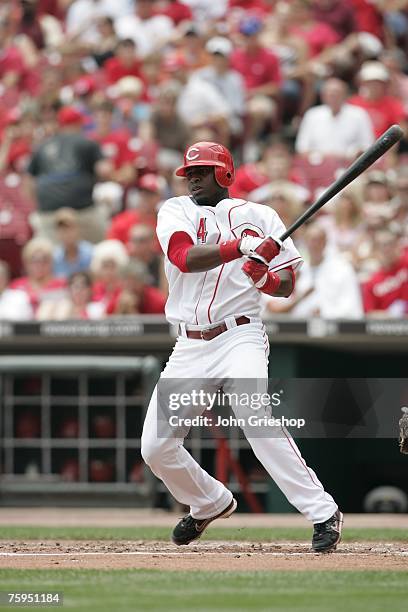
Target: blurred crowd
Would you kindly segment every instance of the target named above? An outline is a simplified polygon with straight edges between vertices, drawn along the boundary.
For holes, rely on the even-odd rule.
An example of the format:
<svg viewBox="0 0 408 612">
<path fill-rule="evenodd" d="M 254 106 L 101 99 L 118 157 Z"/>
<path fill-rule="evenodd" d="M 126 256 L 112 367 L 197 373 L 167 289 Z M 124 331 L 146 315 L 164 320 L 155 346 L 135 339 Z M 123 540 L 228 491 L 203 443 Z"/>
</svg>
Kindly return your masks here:
<svg viewBox="0 0 408 612">
<path fill-rule="evenodd" d="M 397 122 L 406 132 L 408 105 L 408 9 L 406 0 L 4 0 L 0 6 L 0 320 L 97 319 L 112 316 L 164 313 L 167 290 L 162 258 L 155 232 L 157 211 L 165 198 L 186 193 L 185 181 L 173 175 L 187 144 L 201 140 L 215 140 L 231 148 L 238 173 L 230 194 L 275 208 L 287 226 L 362 152 L 391 125 Z M 290 299 L 264 298 L 264 316 L 348 318 L 408 316 L 408 149 L 406 137 L 293 237 L 305 260 Z"/>
</svg>

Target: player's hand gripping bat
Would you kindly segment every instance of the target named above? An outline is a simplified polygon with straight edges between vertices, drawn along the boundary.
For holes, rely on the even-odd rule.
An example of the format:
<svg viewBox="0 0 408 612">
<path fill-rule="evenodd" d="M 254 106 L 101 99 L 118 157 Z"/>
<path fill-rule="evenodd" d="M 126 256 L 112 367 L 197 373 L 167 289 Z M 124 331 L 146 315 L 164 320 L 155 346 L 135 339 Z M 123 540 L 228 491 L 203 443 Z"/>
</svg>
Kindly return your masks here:
<svg viewBox="0 0 408 612">
<path fill-rule="evenodd" d="M 342 175 L 332 183 L 316 201 L 279 237 L 278 243 L 282 243 L 328 202 L 348 185 L 368 168 L 403 137 L 403 131 L 399 126 L 395 124 L 382 134 L 362 155 L 358 157 Z M 250 258 L 263 263 L 267 263 L 264 259 L 251 254 Z M 272 237 L 275 241 L 277 237 Z"/>
</svg>

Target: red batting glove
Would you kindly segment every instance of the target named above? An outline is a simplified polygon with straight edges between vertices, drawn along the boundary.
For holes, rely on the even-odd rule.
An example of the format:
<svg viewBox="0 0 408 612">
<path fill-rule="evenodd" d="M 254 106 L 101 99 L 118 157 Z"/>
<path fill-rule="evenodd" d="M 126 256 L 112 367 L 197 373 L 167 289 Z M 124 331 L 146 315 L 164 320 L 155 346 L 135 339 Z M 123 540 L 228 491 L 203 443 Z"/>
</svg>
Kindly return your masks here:
<svg viewBox="0 0 408 612">
<path fill-rule="evenodd" d="M 261 288 L 267 280 L 268 272 L 268 266 L 263 263 L 259 263 L 253 260 L 251 260 L 244 263 L 242 267 L 242 271 L 249 277 L 257 288 Z"/>
<path fill-rule="evenodd" d="M 253 257 L 256 259 L 257 255 L 260 257 L 261 261 L 268 263 L 280 253 L 281 248 L 280 244 L 270 237 L 267 237 L 254 251 Z"/>
<path fill-rule="evenodd" d="M 267 265 L 251 260 L 245 263 L 242 267 L 242 271 L 251 279 L 255 286 L 262 292 L 269 295 L 274 295 L 280 286 L 281 280 L 279 275 L 269 270 Z"/>
</svg>

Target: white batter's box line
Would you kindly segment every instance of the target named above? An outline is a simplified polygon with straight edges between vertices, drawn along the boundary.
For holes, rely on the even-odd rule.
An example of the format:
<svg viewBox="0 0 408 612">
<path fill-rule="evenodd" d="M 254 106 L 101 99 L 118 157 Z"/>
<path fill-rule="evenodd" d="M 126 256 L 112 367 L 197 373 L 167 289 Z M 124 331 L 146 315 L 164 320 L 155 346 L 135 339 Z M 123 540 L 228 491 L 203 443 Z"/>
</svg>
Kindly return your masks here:
<svg viewBox="0 0 408 612">
<path fill-rule="evenodd" d="M 0 553 L 0 558 L 5 557 L 9 558 L 18 557 L 71 557 L 73 561 L 77 557 L 94 556 L 92 557 L 107 556 L 176 556 L 180 558 L 187 556 L 200 556 L 205 555 L 229 557 L 236 557 L 237 555 L 248 556 L 268 556 L 275 557 L 298 556 L 318 556 L 323 557 L 322 553 L 317 553 L 312 550 L 297 552 L 284 551 L 280 552 L 267 552 L 259 551 L 255 552 L 239 551 L 222 552 L 218 551 L 198 550 L 197 551 L 185 552 L 181 553 L 177 551 L 171 552 L 159 551 L 141 552 L 143 551 L 123 552 L 111 552 L 107 551 L 101 552 L 89 552 L 67 553 L 60 552 L 52 553 L 8 553 L 6 552 Z M 345 552 L 337 551 L 331 554 L 338 556 L 361 556 L 369 558 L 376 554 L 375 551 L 369 553 L 356 551 L 352 552 Z M 386 552 L 382 551 L 381 554 L 387 556 L 391 556 L 408 557 L 408 551 L 390 551 Z"/>
</svg>

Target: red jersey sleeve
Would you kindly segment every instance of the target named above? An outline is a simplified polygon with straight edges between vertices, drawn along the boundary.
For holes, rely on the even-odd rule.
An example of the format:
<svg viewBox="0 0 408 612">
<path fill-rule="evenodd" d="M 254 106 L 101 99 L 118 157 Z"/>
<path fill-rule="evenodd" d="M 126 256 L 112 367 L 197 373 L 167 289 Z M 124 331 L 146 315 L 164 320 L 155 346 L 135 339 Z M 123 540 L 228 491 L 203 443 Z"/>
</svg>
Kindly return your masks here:
<svg viewBox="0 0 408 612">
<path fill-rule="evenodd" d="M 168 248 L 167 255 L 171 263 L 177 267 L 182 272 L 188 272 L 187 261 L 187 256 L 188 252 L 194 244 L 192 238 L 185 232 L 180 231 L 173 233 L 170 239 Z"/>
</svg>

